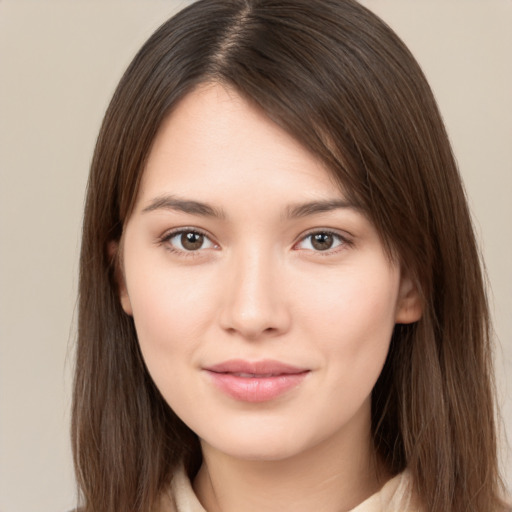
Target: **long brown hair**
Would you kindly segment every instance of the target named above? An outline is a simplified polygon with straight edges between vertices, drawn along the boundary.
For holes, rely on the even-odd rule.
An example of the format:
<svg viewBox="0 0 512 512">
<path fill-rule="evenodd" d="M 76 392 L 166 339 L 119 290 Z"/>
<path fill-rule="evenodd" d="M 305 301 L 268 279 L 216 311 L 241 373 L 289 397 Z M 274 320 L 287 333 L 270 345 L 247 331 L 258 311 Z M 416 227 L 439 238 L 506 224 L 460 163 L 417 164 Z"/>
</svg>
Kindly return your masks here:
<svg viewBox="0 0 512 512">
<path fill-rule="evenodd" d="M 139 51 L 123 77 L 106 112 L 93 159 L 87 193 L 80 264 L 79 320 L 72 431 L 75 468 L 85 512 L 148 512 L 183 459 L 192 473 L 197 462 L 198 439 L 168 407 L 146 370 L 139 348 L 133 322 L 122 310 L 116 290 L 116 261 L 108 247 L 119 240 L 133 205 L 150 147 L 162 120 L 185 95 L 202 82 L 220 82 L 236 89 L 325 162 L 350 199 L 358 205 L 375 225 L 388 250 L 415 280 L 424 302 L 423 319 L 412 325 L 396 325 L 385 367 L 372 393 L 372 431 L 375 448 L 391 473 L 409 469 L 426 512 L 489 512 L 503 509 L 497 465 L 489 319 L 479 255 L 461 181 L 434 97 L 417 63 L 399 38 L 378 18 L 353 0 L 202 0 L 190 6 L 161 26 Z"/>
</svg>

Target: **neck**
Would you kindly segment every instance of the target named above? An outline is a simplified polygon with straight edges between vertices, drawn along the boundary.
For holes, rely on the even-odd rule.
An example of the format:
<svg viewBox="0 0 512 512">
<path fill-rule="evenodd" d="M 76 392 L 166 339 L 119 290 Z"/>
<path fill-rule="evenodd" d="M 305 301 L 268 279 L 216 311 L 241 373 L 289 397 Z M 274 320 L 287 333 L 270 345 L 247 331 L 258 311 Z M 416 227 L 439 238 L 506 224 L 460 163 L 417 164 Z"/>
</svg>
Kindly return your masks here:
<svg viewBox="0 0 512 512">
<path fill-rule="evenodd" d="M 324 512 L 347 512 L 379 490 L 389 477 L 378 462 L 373 450 L 369 428 L 369 421 L 365 421 L 366 428 L 351 432 L 341 432 L 298 454 L 279 460 L 247 460 L 222 453 L 206 443 L 202 442 L 203 462 L 194 482 L 194 490 L 207 512 L 231 512 L 243 510 L 249 512 L 292 510 L 298 512 L 317 510 Z"/>
</svg>

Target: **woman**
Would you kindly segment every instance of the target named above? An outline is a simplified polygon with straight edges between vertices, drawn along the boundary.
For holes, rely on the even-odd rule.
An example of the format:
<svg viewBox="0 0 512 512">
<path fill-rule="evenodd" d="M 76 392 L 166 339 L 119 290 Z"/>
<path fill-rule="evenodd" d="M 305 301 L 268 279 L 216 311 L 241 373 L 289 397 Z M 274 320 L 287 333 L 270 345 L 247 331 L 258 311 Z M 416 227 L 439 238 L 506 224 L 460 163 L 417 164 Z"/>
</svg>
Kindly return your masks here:
<svg viewBox="0 0 512 512">
<path fill-rule="evenodd" d="M 504 510 L 497 467 L 488 315 L 478 254 L 461 182 L 434 98 L 414 58 L 386 25 L 356 2 L 340 0 L 200 0 L 164 24 L 140 50 L 119 84 L 101 129 L 90 174 L 81 255 L 79 330 L 73 416 L 75 464 L 85 511 L 216 510 L 372 510 L 479 511 Z"/>
</svg>

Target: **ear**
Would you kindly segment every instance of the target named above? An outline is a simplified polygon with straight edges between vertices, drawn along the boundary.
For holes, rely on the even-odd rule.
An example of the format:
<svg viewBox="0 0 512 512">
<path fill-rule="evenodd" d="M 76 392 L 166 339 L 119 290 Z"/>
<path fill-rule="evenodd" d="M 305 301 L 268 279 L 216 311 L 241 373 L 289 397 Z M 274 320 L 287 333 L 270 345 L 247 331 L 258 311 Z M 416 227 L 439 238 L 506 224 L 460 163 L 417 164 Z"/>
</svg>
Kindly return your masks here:
<svg viewBox="0 0 512 512">
<path fill-rule="evenodd" d="M 123 309 L 127 315 L 133 316 L 133 313 L 131 304 L 126 285 L 126 282 L 123 271 L 120 253 L 120 242 L 111 241 L 108 246 L 108 250 L 111 263 L 114 267 L 114 276 L 120 302 Z"/>
<path fill-rule="evenodd" d="M 395 323 L 400 324 L 409 324 L 417 321 L 421 318 L 423 311 L 423 301 L 419 292 L 418 287 L 410 277 L 404 274 L 401 279 L 395 318 Z"/>
</svg>

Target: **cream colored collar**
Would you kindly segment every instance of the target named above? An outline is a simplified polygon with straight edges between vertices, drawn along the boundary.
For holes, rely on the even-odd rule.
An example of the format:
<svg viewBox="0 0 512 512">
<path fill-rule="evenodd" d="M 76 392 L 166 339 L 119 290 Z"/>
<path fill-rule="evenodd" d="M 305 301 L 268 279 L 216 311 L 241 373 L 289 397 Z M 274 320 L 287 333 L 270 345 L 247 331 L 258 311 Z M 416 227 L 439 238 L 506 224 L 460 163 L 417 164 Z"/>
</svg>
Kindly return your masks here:
<svg viewBox="0 0 512 512">
<path fill-rule="evenodd" d="M 350 511 L 351 512 L 417 512 L 418 508 L 414 504 L 411 478 L 408 472 L 406 471 L 391 479 L 384 485 L 380 491 L 373 495 Z M 183 467 L 173 478 L 171 489 L 171 496 L 173 504 L 173 512 L 206 512 L 194 493 L 191 483 Z"/>
</svg>

